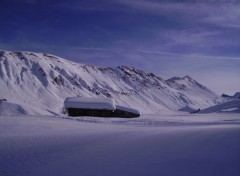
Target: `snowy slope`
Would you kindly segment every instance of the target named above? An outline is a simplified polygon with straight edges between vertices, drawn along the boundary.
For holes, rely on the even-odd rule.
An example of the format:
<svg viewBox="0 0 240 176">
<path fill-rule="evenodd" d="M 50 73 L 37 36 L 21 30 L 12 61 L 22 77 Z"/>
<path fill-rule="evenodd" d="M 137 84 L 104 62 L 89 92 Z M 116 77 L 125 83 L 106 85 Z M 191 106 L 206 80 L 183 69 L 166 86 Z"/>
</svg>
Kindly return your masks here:
<svg viewBox="0 0 240 176">
<path fill-rule="evenodd" d="M 240 99 L 240 92 L 237 92 L 232 96 L 225 94 L 220 95 L 224 98 L 229 99 Z"/>
<path fill-rule="evenodd" d="M 139 109 L 143 113 L 158 113 L 162 111 L 178 110 L 186 106 L 190 107 L 194 109 L 200 108 L 202 109 L 216 104 L 222 100 L 217 95 L 188 76 L 173 79 L 165 80 L 151 73 L 147 73 L 132 67 L 125 66 L 121 66 L 114 68 L 109 67 L 105 68 L 98 67 L 91 65 L 78 64 L 50 54 L 26 52 L 18 52 L 0 51 L 0 99 L 6 99 L 11 102 L 20 105 L 25 104 L 46 113 L 61 113 L 64 101 L 66 97 L 80 96 L 85 97 L 106 97 L 114 99 L 118 105 L 123 105 Z M 1 109 L 3 112 L 5 109 Z"/>
<path fill-rule="evenodd" d="M 212 106 L 208 108 L 204 109 L 198 113 L 217 113 L 215 112 L 220 113 L 240 113 L 240 99 L 234 99 L 236 100 L 231 100 L 214 106 Z"/>
<path fill-rule="evenodd" d="M 232 98 L 235 99 L 240 99 L 240 92 L 236 92 L 233 96 Z"/>
</svg>

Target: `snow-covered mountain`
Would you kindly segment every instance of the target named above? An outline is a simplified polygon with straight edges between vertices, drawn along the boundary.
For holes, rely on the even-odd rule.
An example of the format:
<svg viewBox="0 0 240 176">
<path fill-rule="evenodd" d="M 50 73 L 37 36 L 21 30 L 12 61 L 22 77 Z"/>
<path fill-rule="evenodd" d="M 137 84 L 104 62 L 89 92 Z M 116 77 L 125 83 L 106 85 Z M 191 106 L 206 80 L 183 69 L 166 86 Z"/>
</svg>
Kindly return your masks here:
<svg viewBox="0 0 240 176">
<path fill-rule="evenodd" d="M 233 96 L 232 98 L 235 99 L 240 99 L 240 92 L 236 92 Z"/>
<path fill-rule="evenodd" d="M 224 98 L 233 99 L 240 99 L 240 92 L 237 92 L 232 96 L 225 94 L 220 95 Z"/>
<path fill-rule="evenodd" d="M 139 109 L 143 113 L 159 113 L 159 111 L 178 110 L 188 106 L 193 109 L 204 108 L 214 105 L 221 101 L 221 98 L 207 88 L 188 76 L 181 78 L 176 77 L 166 80 L 152 73 L 148 73 L 133 67 L 121 66 L 114 68 L 109 67 L 105 68 L 75 63 L 59 57 L 50 54 L 27 52 L 18 52 L 0 51 L 0 99 L 6 99 L 7 101 L 1 101 L 0 106 L 6 105 L 20 108 L 23 112 L 30 113 L 38 113 L 42 114 L 55 113 L 59 114 L 61 112 L 65 98 L 71 96 L 96 97 L 107 97 L 112 98 L 120 105 L 125 105 Z"/>
</svg>

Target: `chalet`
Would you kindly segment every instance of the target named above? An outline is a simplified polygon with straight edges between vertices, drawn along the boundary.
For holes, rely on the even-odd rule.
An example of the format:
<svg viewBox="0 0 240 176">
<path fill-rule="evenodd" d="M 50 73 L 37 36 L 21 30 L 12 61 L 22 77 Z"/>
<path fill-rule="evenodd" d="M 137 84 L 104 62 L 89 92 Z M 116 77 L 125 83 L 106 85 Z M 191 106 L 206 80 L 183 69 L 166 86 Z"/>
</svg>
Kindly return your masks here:
<svg viewBox="0 0 240 176">
<path fill-rule="evenodd" d="M 138 117 L 140 116 L 140 112 L 138 110 L 128 107 L 117 105 L 116 105 L 114 100 L 109 98 L 93 98 L 73 97 L 67 97 L 65 101 L 64 102 L 64 107 L 67 111 L 69 116 L 87 116 L 108 117 L 123 117 L 125 118 Z"/>
</svg>

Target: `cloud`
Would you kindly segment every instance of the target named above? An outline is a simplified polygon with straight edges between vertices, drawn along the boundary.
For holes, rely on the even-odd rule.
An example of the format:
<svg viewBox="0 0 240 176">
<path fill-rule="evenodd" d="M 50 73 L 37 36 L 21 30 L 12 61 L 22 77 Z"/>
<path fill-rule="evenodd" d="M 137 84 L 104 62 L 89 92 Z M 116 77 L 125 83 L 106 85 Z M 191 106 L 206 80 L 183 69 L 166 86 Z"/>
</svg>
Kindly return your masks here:
<svg viewBox="0 0 240 176">
<path fill-rule="evenodd" d="M 232 57 L 216 56 L 193 54 L 189 54 L 173 53 L 160 51 L 146 50 L 131 49 L 115 48 L 106 48 L 86 47 L 72 47 L 64 46 L 65 50 L 70 52 L 85 53 L 86 55 L 90 55 L 92 53 L 96 53 L 93 55 L 97 56 L 98 55 L 100 57 L 102 53 L 105 53 L 105 55 L 109 55 L 113 54 L 131 58 L 133 56 L 137 57 L 141 57 L 145 54 L 146 55 L 164 56 L 168 56 L 179 57 L 179 59 L 192 59 L 197 60 L 195 59 L 202 60 L 236 60 L 240 61 L 240 57 Z"/>
<path fill-rule="evenodd" d="M 204 43 L 205 45 L 207 40 L 209 44 L 209 38 L 211 38 L 215 36 L 221 35 L 222 32 L 218 31 L 207 31 L 202 29 L 192 30 L 194 29 L 187 30 L 182 30 L 178 31 L 174 30 L 168 30 L 160 31 L 159 34 L 160 37 L 164 38 L 170 42 L 174 43 L 175 44 L 196 44 L 200 45 Z"/>
<path fill-rule="evenodd" d="M 151 48 L 154 50 L 161 49 L 162 51 L 175 53 L 176 52 L 188 54 L 192 54 L 209 55 L 222 55 L 227 50 L 235 48 L 239 48 L 239 43 L 240 37 L 238 37 L 237 32 L 232 32 L 224 30 L 216 29 L 210 29 L 202 27 L 198 28 L 179 30 L 169 29 L 171 30 L 160 30 L 158 34 L 155 41 L 152 41 L 153 45 Z"/>
<path fill-rule="evenodd" d="M 236 28 L 240 29 L 240 21 L 239 23 L 240 15 L 240 4 L 228 4 L 224 6 L 223 5 L 218 7 L 219 8 L 215 8 L 210 15 L 206 16 L 202 21 L 208 23 L 217 25 L 225 27 Z"/>
<path fill-rule="evenodd" d="M 146 0 L 118 0 L 114 3 L 118 3 L 133 9 L 139 10 L 143 12 L 150 13 L 157 15 L 162 15 L 177 16 L 189 22 L 195 23 L 199 23 L 199 22 L 211 24 L 220 26 L 229 27 L 240 28 L 240 22 L 239 24 L 240 14 L 240 1 L 236 0 L 206 0 L 186 1 L 182 2 L 178 1 L 168 1 Z"/>
<path fill-rule="evenodd" d="M 142 50 L 137 52 L 140 52 L 138 53 L 149 54 L 160 55 L 181 57 L 184 57 L 184 59 L 194 59 L 194 60 L 198 59 L 203 60 L 207 59 L 216 60 L 239 60 L 240 62 L 240 57 L 228 57 L 212 56 L 202 55 L 190 54 L 186 54 L 172 53 L 164 52 L 152 51 Z"/>
<path fill-rule="evenodd" d="M 151 31 L 151 37 L 142 38 L 138 39 L 127 39 L 115 42 L 113 45 L 116 48 L 121 48 L 126 50 L 139 51 L 149 51 L 152 53 L 163 53 L 183 55 L 185 56 L 190 55 L 211 56 L 216 57 L 218 56 L 228 58 L 238 58 L 239 56 L 240 37 L 238 36 L 238 32 L 233 32 L 216 29 L 210 29 L 202 27 L 201 28 L 179 29 L 172 28 L 170 29 L 161 29 L 161 28 Z"/>
</svg>

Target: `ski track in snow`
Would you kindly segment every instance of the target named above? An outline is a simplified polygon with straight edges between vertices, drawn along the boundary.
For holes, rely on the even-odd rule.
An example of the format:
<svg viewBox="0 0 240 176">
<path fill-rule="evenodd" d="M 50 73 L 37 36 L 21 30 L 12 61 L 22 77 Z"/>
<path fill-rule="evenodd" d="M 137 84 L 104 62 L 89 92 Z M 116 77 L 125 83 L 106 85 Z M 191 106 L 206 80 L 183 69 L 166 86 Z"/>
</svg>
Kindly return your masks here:
<svg viewBox="0 0 240 176">
<path fill-rule="evenodd" d="M 220 113 L 222 114 L 192 115 L 180 114 L 150 115 L 144 115 L 139 118 L 129 119 L 109 118 L 87 117 L 78 117 L 74 118 L 63 116 L 0 116 L 0 176 L 38 176 L 47 175 L 56 176 L 87 176 L 98 175 L 109 176 L 107 175 L 126 176 L 157 176 L 161 175 L 166 176 L 184 176 L 188 175 L 193 176 L 211 176 L 215 175 L 220 176 L 240 176 L 240 118 L 239 114 Z"/>
</svg>

